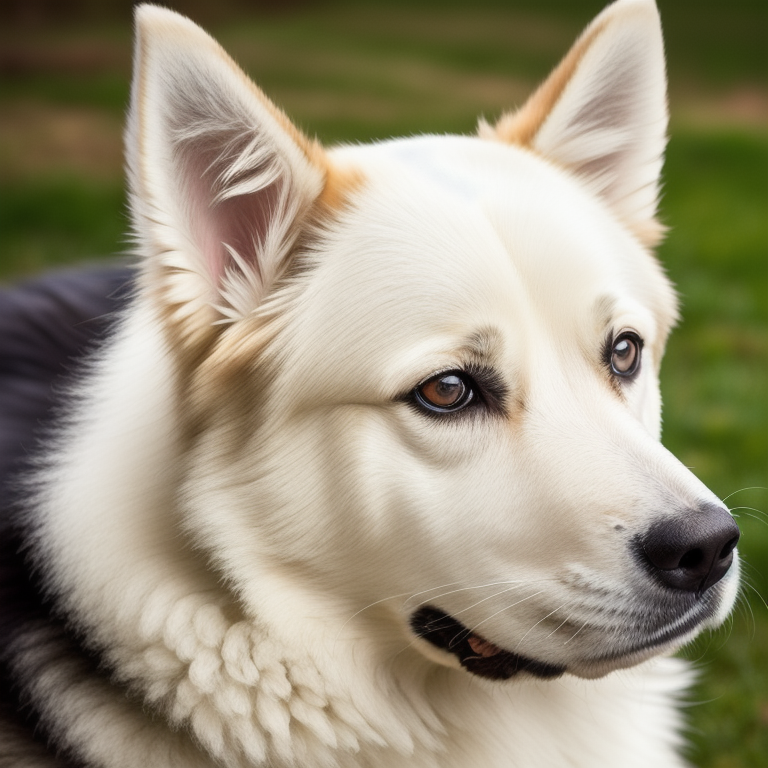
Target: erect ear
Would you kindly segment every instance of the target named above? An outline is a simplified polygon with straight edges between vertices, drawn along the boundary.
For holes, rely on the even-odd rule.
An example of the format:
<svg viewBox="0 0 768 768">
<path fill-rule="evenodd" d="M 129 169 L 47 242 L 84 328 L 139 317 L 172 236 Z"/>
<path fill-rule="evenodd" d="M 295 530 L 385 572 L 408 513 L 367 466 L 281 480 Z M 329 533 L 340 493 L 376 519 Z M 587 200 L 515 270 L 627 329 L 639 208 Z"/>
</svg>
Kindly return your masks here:
<svg viewBox="0 0 768 768">
<path fill-rule="evenodd" d="M 577 175 L 606 201 L 620 219 L 646 244 L 655 244 L 664 231 L 655 218 L 668 117 L 667 112 L 664 52 L 659 16 L 653 0 L 618 0 L 603 11 L 584 32 L 560 64 L 520 110 L 504 115 L 494 127 L 481 122 L 479 135 L 527 147 Z"/>
<path fill-rule="evenodd" d="M 306 213 L 324 190 L 328 173 L 322 148 L 305 138 L 241 71 L 215 41 L 188 19 L 165 9 L 146 5 L 138 7 L 135 67 L 129 125 L 126 137 L 133 223 L 144 260 L 144 288 L 160 300 L 165 314 L 189 343 L 222 320 L 235 320 L 254 310 L 286 267 Z"/>
</svg>

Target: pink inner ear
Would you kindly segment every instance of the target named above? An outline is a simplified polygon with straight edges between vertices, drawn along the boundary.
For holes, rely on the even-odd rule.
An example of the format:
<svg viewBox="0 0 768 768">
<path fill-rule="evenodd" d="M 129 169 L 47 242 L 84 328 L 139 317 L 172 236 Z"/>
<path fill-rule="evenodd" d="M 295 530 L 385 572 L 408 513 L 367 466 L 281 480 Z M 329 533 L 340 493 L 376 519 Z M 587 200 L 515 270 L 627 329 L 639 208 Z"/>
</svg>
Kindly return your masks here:
<svg viewBox="0 0 768 768">
<path fill-rule="evenodd" d="M 278 215 L 283 186 L 289 180 L 275 172 L 276 157 L 260 155 L 261 162 L 232 174 L 230 170 L 234 164 L 239 164 L 255 139 L 254 134 L 222 130 L 215 133 L 184 139 L 176 144 L 174 152 L 183 214 L 187 218 L 194 243 L 202 256 L 213 285 L 219 287 L 228 269 L 240 269 L 225 246 L 234 250 L 261 282 L 265 271 L 260 263 L 262 248 L 271 225 Z M 228 190 L 235 190 L 239 193 L 227 196 Z"/>
</svg>

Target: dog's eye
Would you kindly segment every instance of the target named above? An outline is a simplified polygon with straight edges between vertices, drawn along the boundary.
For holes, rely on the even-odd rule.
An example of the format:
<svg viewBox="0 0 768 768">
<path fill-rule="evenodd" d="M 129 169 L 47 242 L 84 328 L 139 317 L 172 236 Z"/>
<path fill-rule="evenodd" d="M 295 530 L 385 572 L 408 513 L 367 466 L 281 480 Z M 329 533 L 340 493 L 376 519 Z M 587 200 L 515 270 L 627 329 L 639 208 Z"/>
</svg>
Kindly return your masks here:
<svg viewBox="0 0 768 768">
<path fill-rule="evenodd" d="M 453 412 L 462 409 L 471 402 L 474 396 L 473 382 L 462 371 L 451 371 L 436 375 L 417 387 L 415 391 L 416 401 L 425 408 L 431 411 L 441 413 Z"/>
<path fill-rule="evenodd" d="M 639 369 L 641 359 L 642 343 L 642 339 L 633 332 L 624 332 L 614 340 L 611 352 L 610 365 L 612 372 L 616 375 L 625 378 L 633 376 Z"/>
</svg>

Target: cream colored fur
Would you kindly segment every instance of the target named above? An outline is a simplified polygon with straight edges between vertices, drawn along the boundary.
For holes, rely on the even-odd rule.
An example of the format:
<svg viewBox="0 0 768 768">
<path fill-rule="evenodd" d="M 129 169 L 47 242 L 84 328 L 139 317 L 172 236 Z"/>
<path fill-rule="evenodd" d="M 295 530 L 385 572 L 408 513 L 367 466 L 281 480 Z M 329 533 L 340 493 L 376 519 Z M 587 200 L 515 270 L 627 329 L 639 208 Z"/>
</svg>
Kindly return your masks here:
<svg viewBox="0 0 768 768">
<path fill-rule="evenodd" d="M 627 553 L 629 537 L 674 506 L 715 499 L 659 442 L 660 410 L 657 375 L 665 340 L 677 314 L 673 290 L 649 250 L 666 126 L 664 63 L 658 15 L 652 0 L 618 0 L 593 23 L 555 78 L 522 112 L 481 128 L 481 137 L 425 137 L 325 150 L 302 136 L 199 27 L 170 11 L 143 5 L 137 15 L 136 71 L 127 140 L 134 225 L 142 266 L 141 283 L 129 314 L 78 390 L 77 404 L 43 475 L 36 554 L 63 606 L 130 693 L 126 698 L 60 664 L 41 647 L 18 649 L 18 667 L 40 666 L 32 695 L 44 706 L 48 726 L 96 766 L 147 768 L 157 766 L 328 766 L 482 768 L 681 766 L 677 701 L 692 678 L 684 662 L 663 657 L 699 631 L 646 651 L 626 652 L 622 637 L 647 609 L 645 576 Z M 408 616 L 432 601 L 498 645 L 569 669 L 559 680 L 486 681 L 458 667 L 456 658 L 413 636 Z M 474 365 L 501 370 L 509 396 L 505 415 L 443 420 L 423 415 L 405 400 L 414 387 L 434 373 Z M 630 328 L 646 339 L 640 378 L 620 392 L 607 381 L 600 358 L 606 332 Z M 738 576 L 736 567 L 720 586 L 719 622 L 733 602 Z"/>
</svg>

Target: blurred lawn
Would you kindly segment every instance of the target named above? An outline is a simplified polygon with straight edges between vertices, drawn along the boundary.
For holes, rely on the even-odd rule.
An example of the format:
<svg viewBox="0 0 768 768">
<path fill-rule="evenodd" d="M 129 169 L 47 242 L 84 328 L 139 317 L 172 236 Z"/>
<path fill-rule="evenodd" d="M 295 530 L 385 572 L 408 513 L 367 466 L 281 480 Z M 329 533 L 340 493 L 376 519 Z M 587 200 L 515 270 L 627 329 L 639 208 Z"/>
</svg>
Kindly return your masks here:
<svg viewBox="0 0 768 768">
<path fill-rule="evenodd" d="M 665 177 L 663 219 L 673 228 L 660 254 L 681 294 L 684 320 L 671 339 L 664 369 L 665 443 L 734 509 L 740 520 L 747 586 L 732 623 L 686 650 L 703 674 L 690 708 L 694 763 L 711 768 L 768 766 L 768 526 L 768 142 L 765 137 L 768 117 L 768 11 L 764 1 L 738 0 L 720 4 L 678 0 L 660 0 L 668 47 L 673 121 Z M 580 28 L 602 7 L 592 0 L 519 0 L 515 2 L 368 2 L 352 4 L 293 4 L 290 13 L 265 12 L 260 19 L 236 11 L 229 19 L 202 2 L 167 3 L 206 21 L 231 53 L 299 124 L 326 141 L 359 140 L 428 131 L 471 131 L 480 112 L 490 117 L 519 102 L 565 51 Z M 90 17 L 88 22 L 1 26 L 0 48 L 0 279 L 9 279 L 60 264 L 100 257 L 123 250 L 127 226 L 121 172 L 120 133 L 130 74 L 130 25 L 126 2 Z"/>
</svg>

